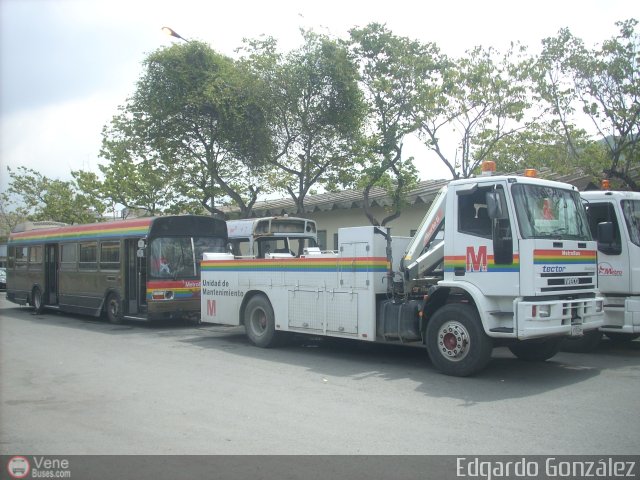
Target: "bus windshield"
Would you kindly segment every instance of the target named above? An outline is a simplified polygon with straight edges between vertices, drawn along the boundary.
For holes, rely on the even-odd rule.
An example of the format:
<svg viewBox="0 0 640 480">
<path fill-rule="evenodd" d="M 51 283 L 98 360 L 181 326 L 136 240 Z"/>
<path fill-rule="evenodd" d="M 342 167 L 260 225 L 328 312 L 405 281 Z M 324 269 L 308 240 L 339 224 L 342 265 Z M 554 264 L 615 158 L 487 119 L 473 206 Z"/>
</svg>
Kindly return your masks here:
<svg viewBox="0 0 640 480">
<path fill-rule="evenodd" d="M 640 200 L 623 200 L 621 203 L 622 209 L 629 234 L 631 242 L 640 247 Z"/>
<path fill-rule="evenodd" d="M 221 253 L 225 251 L 225 242 L 223 238 L 215 237 L 156 237 L 151 241 L 150 250 L 150 276 L 155 277 L 176 279 L 198 277 L 200 273 L 200 263 L 204 252 L 217 252 Z"/>
<path fill-rule="evenodd" d="M 590 240 L 591 236 L 585 212 L 578 192 L 554 187 L 525 184 L 513 185 L 512 189 L 519 227 L 523 238 L 537 238 Z"/>
</svg>

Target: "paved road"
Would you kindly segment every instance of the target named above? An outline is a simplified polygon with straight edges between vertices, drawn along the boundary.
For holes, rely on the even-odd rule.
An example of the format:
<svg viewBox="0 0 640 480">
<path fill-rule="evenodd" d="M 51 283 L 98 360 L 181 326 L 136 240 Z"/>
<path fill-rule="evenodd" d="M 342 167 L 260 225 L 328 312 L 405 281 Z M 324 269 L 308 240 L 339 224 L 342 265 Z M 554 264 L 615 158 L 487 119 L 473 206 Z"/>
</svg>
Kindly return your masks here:
<svg viewBox="0 0 640 480">
<path fill-rule="evenodd" d="M 210 325 L 201 326 L 128 324 L 116 326 L 91 318 L 53 313 L 33 315 L 31 309 L 7 303 L 2 292 L 0 296 L 0 389 L 1 413 L 0 453 L 5 454 L 326 454 L 635 454 L 640 451 L 640 417 L 637 413 L 640 389 L 640 341 L 621 348 L 605 342 L 597 353 L 589 355 L 562 353 L 547 363 L 532 364 L 518 361 L 505 349 L 495 349 L 492 364 L 477 377 L 461 379 L 438 374 L 421 350 L 300 338 L 281 350 L 262 350 L 249 345 L 241 329 Z"/>
</svg>

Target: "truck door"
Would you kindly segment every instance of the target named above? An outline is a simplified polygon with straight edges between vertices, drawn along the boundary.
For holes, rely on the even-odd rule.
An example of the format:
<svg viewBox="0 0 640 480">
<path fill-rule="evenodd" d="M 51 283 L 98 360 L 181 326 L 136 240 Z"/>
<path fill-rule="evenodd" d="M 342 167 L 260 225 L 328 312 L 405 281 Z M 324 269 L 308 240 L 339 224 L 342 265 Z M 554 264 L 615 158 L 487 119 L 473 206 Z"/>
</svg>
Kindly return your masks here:
<svg viewBox="0 0 640 480">
<path fill-rule="evenodd" d="M 622 234 L 620 227 L 621 219 L 617 205 L 611 202 L 602 202 L 592 201 L 587 206 L 589 225 L 593 236 L 597 241 L 598 231 L 598 224 L 604 222 L 611 222 L 613 226 L 614 242 L 606 250 L 599 245 L 598 256 L 598 287 L 604 293 L 628 293 L 631 285 L 629 245 Z"/>
<path fill-rule="evenodd" d="M 476 186 L 458 191 L 455 200 L 455 216 L 453 242 L 454 250 L 453 255 L 446 253 L 445 270 L 452 271 L 455 279 L 472 283 L 479 288 L 486 296 L 497 295 L 518 295 L 519 269 L 518 257 L 515 251 L 517 245 L 513 240 L 511 219 L 505 201 L 502 218 L 489 218 L 487 203 L 487 193 L 496 192 L 504 197 L 502 185 L 491 184 L 486 186 Z"/>
</svg>

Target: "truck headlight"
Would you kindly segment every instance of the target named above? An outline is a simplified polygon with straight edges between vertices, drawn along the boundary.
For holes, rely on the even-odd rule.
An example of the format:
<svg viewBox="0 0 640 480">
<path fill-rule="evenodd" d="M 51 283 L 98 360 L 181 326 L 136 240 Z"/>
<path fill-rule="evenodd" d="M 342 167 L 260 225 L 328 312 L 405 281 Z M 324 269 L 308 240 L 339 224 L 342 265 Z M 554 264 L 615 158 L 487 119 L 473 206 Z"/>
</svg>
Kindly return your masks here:
<svg viewBox="0 0 640 480">
<path fill-rule="evenodd" d="M 548 304 L 544 305 L 539 305 L 538 308 L 538 316 L 541 318 L 549 318 L 550 316 L 551 306 Z"/>
</svg>

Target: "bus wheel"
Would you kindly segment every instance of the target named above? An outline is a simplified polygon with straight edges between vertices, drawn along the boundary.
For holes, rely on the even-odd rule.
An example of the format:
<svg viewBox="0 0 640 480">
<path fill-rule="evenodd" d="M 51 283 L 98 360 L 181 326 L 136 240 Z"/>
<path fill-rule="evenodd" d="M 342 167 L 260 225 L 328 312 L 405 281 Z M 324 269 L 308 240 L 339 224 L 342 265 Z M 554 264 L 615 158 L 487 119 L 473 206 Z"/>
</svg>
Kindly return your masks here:
<svg viewBox="0 0 640 480">
<path fill-rule="evenodd" d="M 122 323 L 123 319 L 121 301 L 120 296 L 117 292 L 113 292 L 108 295 L 106 303 L 106 311 L 107 317 L 110 323 L 117 324 Z"/>
<path fill-rule="evenodd" d="M 492 341 L 485 333 L 477 313 L 473 307 L 465 304 L 448 304 L 439 309 L 429 321 L 427 327 L 426 344 L 428 353 L 433 365 L 445 374 L 455 376 L 466 376 L 476 373 L 485 367 L 490 360 L 493 347 Z"/>
<path fill-rule="evenodd" d="M 557 338 L 550 338 L 542 340 L 533 340 L 521 341 L 508 347 L 509 349 L 518 359 L 526 361 L 545 361 L 553 357 L 560 349 L 562 345 L 563 337 Z"/>
<path fill-rule="evenodd" d="M 267 348 L 276 346 L 277 333 L 275 329 L 275 321 L 273 309 L 268 299 L 263 295 L 257 295 L 250 299 L 246 306 L 244 314 L 244 321 L 246 334 L 250 341 L 255 345 L 262 348 Z"/>
<path fill-rule="evenodd" d="M 43 304 L 43 300 L 42 293 L 39 287 L 34 287 L 32 291 L 31 303 L 34 308 L 34 314 L 38 314 L 42 313 L 44 307 Z"/>
</svg>

